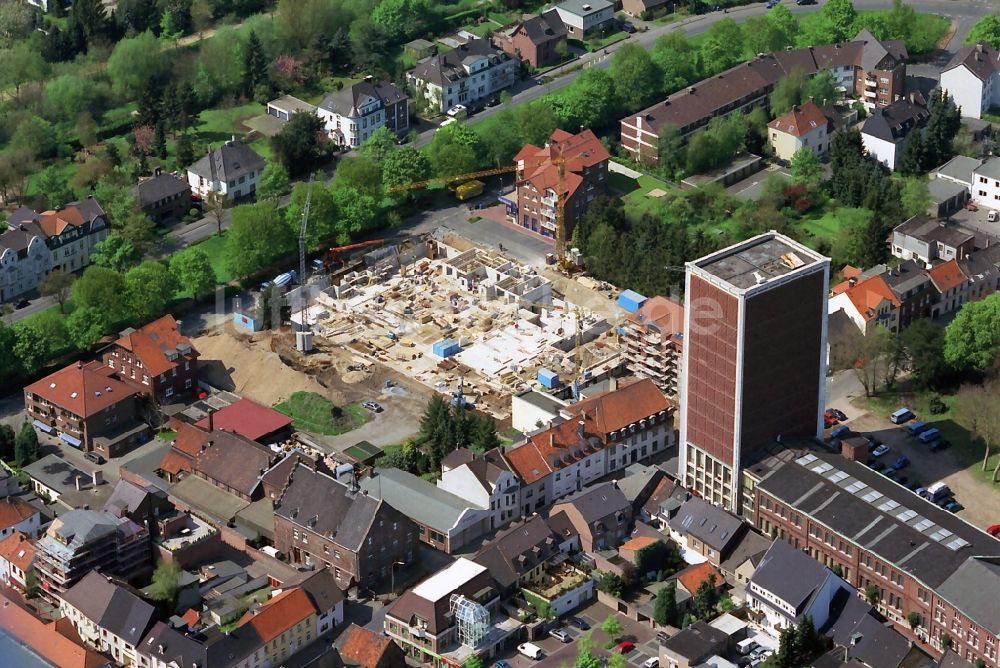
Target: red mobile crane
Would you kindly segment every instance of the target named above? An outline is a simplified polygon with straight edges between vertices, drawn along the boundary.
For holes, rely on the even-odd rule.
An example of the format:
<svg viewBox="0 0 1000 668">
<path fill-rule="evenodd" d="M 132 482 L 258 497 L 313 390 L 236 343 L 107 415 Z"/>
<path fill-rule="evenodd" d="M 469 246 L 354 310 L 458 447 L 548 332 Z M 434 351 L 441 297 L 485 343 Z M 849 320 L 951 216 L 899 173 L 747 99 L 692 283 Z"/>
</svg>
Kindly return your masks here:
<svg viewBox="0 0 1000 668">
<path fill-rule="evenodd" d="M 341 265 L 343 261 L 340 256 L 343 253 L 362 248 L 380 245 L 386 242 L 384 239 L 377 239 L 331 248 L 328 250 L 324 264 L 328 270 L 332 267 Z"/>
</svg>

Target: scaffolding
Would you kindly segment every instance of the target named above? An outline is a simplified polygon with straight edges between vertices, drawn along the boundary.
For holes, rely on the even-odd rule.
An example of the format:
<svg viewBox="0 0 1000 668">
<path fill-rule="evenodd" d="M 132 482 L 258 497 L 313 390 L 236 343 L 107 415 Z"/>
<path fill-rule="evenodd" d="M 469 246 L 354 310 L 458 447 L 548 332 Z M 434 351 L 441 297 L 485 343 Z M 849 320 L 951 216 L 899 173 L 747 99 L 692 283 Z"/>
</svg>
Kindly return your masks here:
<svg viewBox="0 0 1000 668">
<path fill-rule="evenodd" d="M 490 624 L 490 614 L 484 606 L 459 594 L 452 594 L 450 600 L 451 609 L 457 629 L 458 641 L 461 645 L 471 648 L 477 647 L 485 638 L 488 633 Z"/>
</svg>

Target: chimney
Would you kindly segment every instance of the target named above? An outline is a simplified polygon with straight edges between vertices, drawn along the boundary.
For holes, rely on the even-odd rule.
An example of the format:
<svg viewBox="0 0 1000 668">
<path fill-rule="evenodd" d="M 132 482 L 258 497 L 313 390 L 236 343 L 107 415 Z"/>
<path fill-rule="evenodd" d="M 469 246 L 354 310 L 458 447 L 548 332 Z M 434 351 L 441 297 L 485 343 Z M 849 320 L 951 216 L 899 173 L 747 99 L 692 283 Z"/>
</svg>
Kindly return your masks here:
<svg viewBox="0 0 1000 668">
<path fill-rule="evenodd" d="M 848 279 L 849 288 L 850 287 L 855 287 L 858 281 L 857 277 L 853 277 Z"/>
<path fill-rule="evenodd" d="M 75 487 L 76 491 L 81 491 L 82 487 L 81 480 L 81 476 L 75 476 L 74 480 L 75 484 Z"/>
<path fill-rule="evenodd" d="M 549 438 L 549 444 L 550 448 L 554 448 L 555 447 L 554 440 L 554 433 L 550 431 Z"/>
<path fill-rule="evenodd" d="M 982 52 L 983 54 L 983 45 L 981 42 L 976 44 L 976 52 L 981 54 Z"/>
<path fill-rule="evenodd" d="M 577 430 L 578 436 L 582 439 L 585 434 L 585 424 L 584 420 L 579 420 L 577 426 Z"/>
<path fill-rule="evenodd" d="M 103 473 L 100 469 L 93 471 L 92 476 L 92 483 L 95 488 L 103 484 Z"/>
<path fill-rule="evenodd" d="M 154 176 L 158 176 L 162 175 L 162 167 L 158 166 L 154 169 Z"/>
<path fill-rule="evenodd" d="M 210 433 L 214 431 L 214 410 L 210 410 L 207 415 L 208 423 L 207 421 L 208 432 Z"/>
</svg>

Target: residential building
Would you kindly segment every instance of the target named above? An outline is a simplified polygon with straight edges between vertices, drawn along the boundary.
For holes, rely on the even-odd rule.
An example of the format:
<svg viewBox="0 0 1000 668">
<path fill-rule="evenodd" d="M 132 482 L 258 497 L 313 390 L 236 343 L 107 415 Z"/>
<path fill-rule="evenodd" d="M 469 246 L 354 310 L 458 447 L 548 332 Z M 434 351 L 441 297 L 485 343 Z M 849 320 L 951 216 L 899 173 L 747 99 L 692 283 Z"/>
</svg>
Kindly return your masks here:
<svg viewBox="0 0 1000 668">
<path fill-rule="evenodd" d="M 103 353 L 103 362 L 114 371 L 119 379 L 136 387 L 149 396 L 158 404 L 168 403 L 177 396 L 197 391 L 198 381 L 198 354 L 187 337 L 180 333 L 177 321 L 168 314 L 137 329 L 129 328 L 121 332 L 120 338 Z"/>
<path fill-rule="evenodd" d="M 670 0 L 622 0 L 622 10 L 631 17 L 647 20 L 656 14 L 661 12 L 665 13 L 671 11 L 674 3 Z"/>
<path fill-rule="evenodd" d="M 562 206 L 563 240 L 569 239 L 576 222 L 583 217 L 590 202 L 607 191 L 607 172 L 610 155 L 591 130 L 587 129 L 575 135 L 557 128 L 542 148 L 527 144 L 514 158 L 517 168 L 516 177 L 517 209 L 507 214 L 521 227 L 546 237 L 556 238 L 560 204 Z"/>
<path fill-rule="evenodd" d="M 776 232 L 768 232 L 686 264 L 685 337 L 681 398 L 680 471 L 685 485 L 697 491 L 706 500 L 734 512 L 740 512 L 740 481 L 745 462 L 780 437 L 821 437 L 823 430 L 826 360 L 826 327 L 829 259 Z"/>
<path fill-rule="evenodd" d="M 618 547 L 630 536 L 633 512 L 630 502 L 612 481 L 591 486 L 573 494 L 552 506 L 549 516 L 565 513 L 566 517 L 579 535 L 583 551 L 592 553 Z"/>
<path fill-rule="evenodd" d="M 315 638 L 327 635 L 343 623 L 344 619 L 345 596 L 343 591 L 330 571 L 326 569 L 322 569 L 313 573 L 300 582 L 296 586 L 306 593 L 316 613 Z"/>
<path fill-rule="evenodd" d="M 520 481 L 506 460 L 501 449 L 494 449 L 482 454 L 472 452 L 464 448 L 458 448 L 447 455 L 441 463 L 442 473 L 437 486 L 478 508 L 490 509 L 490 531 L 504 526 L 520 516 Z"/>
<path fill-rule="evenodd" d="M 835 657 L 837 662 L 846 661 L 851 666 L 867 666 L 871 668 L 941 668 L 942 664 L 937 663 L 917 645 L 899 633 L 891 626 L 886 624 L 873 607 L 859 597 L 852 588 L 840 589 L 833 599 L 827 628 L 818 630 L 832 640 L 834 647 L 828 654 L 818 658 L 813 665 L 817 668 L 832 668 L 839 664 L 828 661 Z"/>
<path fill-rule="evenodd" d="M 964 273 L 956 260 L 950 260 L 928 269 L 927 274 L 937 294 L 930 311 L 930 317 L 937 318 L 949 314 L 958 310 L 962 304 L 968 301 L 968 295 L 969 277 Z"/>
<path fill-rule="evenodd" d="M 720 570 L 709 561 L 688 565 L 673 576 L 677 583 L 678 588 L 690 596 L 689 601 L 694 598 L 699 589 L 704 586 L 716 591 L 720 599 L 724 589 L 728 586 L 724 577 Z"/>
<path fill-rule="evenodd" d="M 0 280 L 0 303 L 10 301 L 35 289 L 46 278 L 52 263 L 52 253 L 46 242 L 46 235 L 37 224 L 27 221 L 0 233 Z"/>
<path fill-rule="evenodd" d="M 27 587 L 27 574 L 33 563 L 36 551 L 33 541 L 29 536 L 16 530 L 0 541 L 0 580 L 3 584 L 24 591 Z"/>
<path fill-rule="evenodd" d="M 164 455 L 159 467 L 167 481 L 173 483 L 177 482 L 184 476 L 192 472 L 195 459 L 200 453 L 202 448 L 207 442 L 207 433 L 191 424 L 176 417 L 171 417 L 168 422 L 169 427 L 175 434 L 171 447 Z M 282 486 L 285 481 L 281 480 Z"/>
<path fill-rule="evenodd" d="M 828 303 L 829 315 L 842 310 L 863 334 L 868 334 L 877 326 L 882 326 L 897 334 L 899 330 L 899 310 L 902 303 L 886 281 L 885 277 L 881 272 L 867 277 L 848 279 L 846 287 L 842 284 L 836 288 Z"/>
<path fill-rule="evenodd" d="M 56 512 L 78 508 L 92 504 L 96 506 L 103 504 L 111 490 L 104 485 L 103 474 L 100 470 L 92 471 L 84 470 L 84 465 L 75 465 L 58 454 L 53 453 L 44 456 L 32 463 L 25 466 L 22 470 L 29 478 L 31 491 L 59 505 L 55 508 Z"/>
<path fill-rule="evenodd" d="M 795 105 L 792 109 L 768 123 L 769 142 L 773 149 L 776 157 L 780 160 L 790 161 L 796 152 L 805 148 L 820 156 L 825 155 L 830 145 L 830 137 L 833 131 L 833 123 L 828 119 L 823 110 L 810 99 L 802 105 Z"/>
<path fill-rule="evenodd" d="M 704 557 L 713 565 L 720 566 L 730 555 L 733 550 L 740 542 L 747 528 L 741 519 L 711 504 L 696 496 L 691 496 L 680 507 L 677 512 L 667 523 L 672 538 L 692 551 Z"/>
<path fill-rule="evenodd" d="M 41 514 L 38 509 L 19 496 L 9 495 L 0 499 L 0 541 L 16 533 L 23 533 L 32 538 L 37 537 L 41 522 Z"/>
<path fill-rule="evenodd" d="M 216 149 L 210 149 L 209 153 L 187 169 L 187 180 L 193 192 L 204 199 L 214 195 L 228 201 L 236 201 L 252 197 L 255 193 L 262 172 L 266 165 L 266 160 L 243 142 L 234 138 Z"/>
<path fill-rule="evenodd" d="M 364 591 L 391 578 L 391 570 L 398 562 L 405 566 L 412 563 L 418 546 L 417 529 L 413 522 L 385 501 L 352 489 L 323 473 L 299 463 L 275 504 L 274 521 L 275 547 L 287 555 L 291 563 L 313 568 L 327 567 L 332 570 L 339 586 L 344 589 L 355 586 Z"/>
<path fill-rule="evenodd" d="M 567 30 L 556 9 L 550 9 L 538 15 L 527 17 L 511 26 L 503 28 L 492 36 L 493 44 L 502 51 L 521 60 L 532 68 L 538 69 L 560 62 L 568 52 L 566 44 Z"/>
<path fill-rule="evenodd" d="M 666 297 L 655 296 L 646 300 L 639 309 L 627 316 L 623 329 L 624 353 L 627 368 L 638 377 L 651 379 L 663 393 L 670 397 L 677 396 L 684 337 L 683 328 L 683 305 L 677 301 Z"/>
<path fill-rule="evenodd" d="M 521 515 L 527 516 L 550 505 L 559 499 L 607 475 L 674 446 L 673 406 L 648 378 L 581 401 L 566 407 L 547 428 L 531 434 L 521 443 L 504 453 L 504 458 L 521 481 Z"/>
<path fill-rule="evenodd" d="M 828 622 L 834 599 L 841 589 L 853 594 L 857 591 L 825 566 L 783 540 L 775 540 L 751 577 L 746 590 L 748 607 L 760 616 L 760 626 L 776 640 L 784 630 L 796 626 L 804 617 L 809 616 L 817 629 L 824 628 Z"/>
<path fill-rule="evenodd" d="M 262 643 L 264 651 L 264 665 L 278 666 L 311 643 L 316 639 L 316 611 L 305 591 L 300 588 L 292 588 L 281 592 L 264 602 L 256 604 L 237 622 L 237 628 L 247 625 L 252 627 Z"/>
<path fill-rule="evenodd" d="M 949 633 L 953 649 L 972 662 L 979 657 L 987 666 L 996 667 L 1000 636 L 1000 621 L 994 612 L 1000 586 L 1000 542 L 951 513 L 922 498 L 858 462 L 823 452 L 787 452 L 760 462 L 754 469 L 753 512 L 755 525 L 765 534 L 772 532 L 830 568 L 838 567 L 842 578 L 861 592 L 870 587 L 878 589 L 878 608 L 905 637 L 919 639 L 941 652 L 941 633 Z M 912 630 L 908 618 L 912 612 L 920 621 Z"/>
<path fill-rule="evenodd" d="M 917 215 L 903 222 L 893 230 L 891 248 L 892 255 L 905 260 L 915 260 L 929 268 L 937 261 L 960 260 L 972 253 L 975 249 L 975 233 L 954 224 L 933 220 L 925 216 Z"/>
<path fill-rule="evenodd" d="M 199 452 L 194 458 L 190 473 L 209 482 L 215 486 L 248 502 L 256 501 L 264 497 L 262 482 L 263 475 L 277 461 L 279 454 L 268 447 L 230 432 L 217 429 L 205 433 L 205 441 Z"/>
<path fill-rule="evenodd" d="M 577 40 L 584 40 L 594 35 L 609 30 L 613 25 L 615 4 L 607 0 L 566 0 L 554 6 L 555 10 L 566 27 L 568 37 Z"/>
<path fill-rule="evenodd" d="M 394 668 L 405 665 L 405 656 L 401 647 L 390 638 L 383 634 L 352 623 L 337 640 L 336 645 L 341 658 L 348 666 L 360 668 Z"/>
<path fill-rule="evenodd" d="M 442 54 L 433 55 L 413 69 L 407 72 L 407 82 L 415 91 L 418 99 L 422 98 L 433 112 L 443 113 L 457 104 L 472 106 L 498 96 L 500 91 L 514 85 L 520 78 L 520 62 L 509 55 L 493 48 L 487 40 L 476 39 Z"/>
<path fill-rule="evenodd" d="M 1000 71 L 1000 55 L 995 48 L 986 43 L 979 43 L 959 49 L 941 72 L 940 83 L 943 90 L 947 91 L 956 106 L 961 108 L 962 116 L 979 119 L 994 106 L 1000 105 L 1000 87 L 997 82 Z"/>
<path fill-rule="evenodd" d="M 755 531 L 750 530 L 743 533 L 741 537 L 730 550 L 727 557 L 720 564 L 720 569 L 729 579 L 739 583 L 747 583 L 773 542 L 770 538 L 763 536 Z"/>
<path fill-rule="evenodd" d="M 117 379 L 112 369 L 102 363 L 95 361 L 85 364 L 79 362 L 67 366 L 24 388 L 26 414 L 36 429 L 55 436 L 72 446 L 89 452 L 94 451 L 109 459 L 124 454 L 143 439 L 148 432 L 148 427 L 141 420 L 141 393 L 134 387 Z"/>
<path fill-rule="evenodd" d="M 663 101 L 621 120 L 621 145 L 638 161 L 656 162 L 660 134 L 671 125 L 686 139 L 694 132 L 707 126 L 711 119 L 737 113 L 748 113 L 757 107 L 768 107 L 768 97 L 778 81 L 797 71 L 810 75 L 829 69 L 840 87 L 861 97 L 869 108 L 886 106 L 903 95 L 905 84 L 905 45 L 897 41 L 880 42 L 864 29 L 852 42 L 781 51 L 762 55 L 670 95 Z"/>
<path fill-rule="evenodd" d="M 283 413 L 245 398 L 241 398 L 235 402 L 212 412 L 211 416 L 207 416 L 193 423 L 198 429 L 210 431 L 214 429 L 232 432 L 247 439 L 264 444 L 274 444 L 282 442 L 291 436 L 292 426 L 292 419 Z"/>
<path fill-rule="evenodd" d="M 440 668 L 465 664 L 471 656 L 477 655 L 488 661 L 497 654 L 498 650 L 517 643 L 522 624 L 503 616 L 497 610 L 500 599 L 496 583 L 486 567 L 463 557 L 403 594 L 389 606 L 384 619 L 385 634 L 402 647 L 409 659 Z"/>
<path fill-rule="evenodd" d="M 660 643 L 659 658 L 659 665 L 665 668 L 691 668 L 702 665 L 711 656 L 726 653 L 729 637 L 725 632 L 710 625 L 702 620 L 698 620 L 675 635 Z"/>
<path fill-rule="evenodd" d="M 516 523 L 497 534 L 494 538 L 483 545 L 474 558 L 475 562 L 486 567 L 499 586 L 501 595 L 512 595 L 542 578 L 546 568 L 555 557 L 560 554 L 560 538 L 549 525 L 545 519 L 538 515 L 533 515 L 530 519 Z"/>
<path fill-rule="evenodd" d="M 141 180 L 132 191 L 141 210 L 154 221 L 161 223 L 181 220 L 188 214 L 192 207 L 191 186 L 187 181 L 172 173 L 164 173 L 158 167 L 153 177 Z"/>
<path fill-rule="evenodd" d="M 114 665 L 108 659 L 85 647 L 79 637 L 61 620 L 54 622 L 44 622 L 3 594 L 0 594 L 0 626 L 6 635 L 11 637 L 14 642 L 5 642 L 4 657 L 5 665 L 26 666 L 48 665 L 60 668 L 110 668 Z"/>
<path fill-rule="evenodd" d="M 107 513 L 77 508 L 62 514 L 53 521 L 42 538 L 38 539 L 35 566 L 44 592 L 48 595 L 58 597 L 76 584 L 88 573 L 98 570 L 130 581 L 152 570 L 149 530 L 125 518 L 118 518 Z"/>
<path fill-rule="evenodd" d="M 46 244 L 51 251 L 51 260 L 46 272 L 58 269 L 67 272 L 77 272 L 90 265 L 90 257 L 96 244 L 104 240 L 109 235 L 109 225 L 106 214 L 100 204 L 92 196 L 83 200 L 69 203 L 62 208 L 39 213 L 24 206 L 12 212 L 7 220 L 8 227 L 19 230 L 23 224 L 27 230 L 36 226 L 44 235 Z"/>
<path fill-rule="evenodd" d="M 102 510 L 116 517 L 125 517 L 139 525 L 149 527 L 151 532 L 155 536 L 157 532 L 157 521 L 160 517 L 173 514 L 174 508 L 168 497 L 166 492 L 159 488 L 151 485 L 141 487 L 124 479 L 119 479 L 110 497 L 105 503 Z"/>
<path fill-rule="evenodd" d="M 405 135 L 409 130 L 409 97 L 393 84 L 367 76 L 364 80 L 345 87 L 340 90 L 325 96 L 316 111 L 331 139 L 342 146 L 357 147 L 366 141 L 378 128 L 385 127 L 397 135 Z"/>
<path fill-rule="evenodd" d="M 186 666 L 207 667 L 217 665 L 236 666 L 236 661 L 209 663 L 207 649 L 203 643 L 161 621 L 156 621 L 143 638 L 137 649 L 139 664 L 143 668 L 182 668 Z"/>
<path fill-rule="evenodd" d="M 940 178 L 930 178 L 927 184 L 927 189 L 930 200 L 927 210 L 927 215 L 940 219 L 944 219 L 963 208 L 970 199 L 969 187 L 951 180 Z"/>
<path fill-rule="evenodd" d="M 980 250 L 958 261 L 959 266 L 964 274 L 969 277 L 968 292 L 968 301 L 977 301 L 1000 289 L 1000 244 L 995 244 Z"/>
<path fill-rule="evenodd" d="M 60 596 L 59 613 L 70 620 L 84 642 L 102 653 L 110 654 L 118 665 L 127 666 L 139 666 L 138 647 L 143 637 L 156 620 L 156 611 L 154 607 L 128 589 L 95 570 L 88 573 Z"/>
<path fill-rule="evenodd" d="M 879 265 L 884 279 L 900 302 L 898 318 L 899 332 L 908 327 L 913 320 L 927 317 L 930 313 L 930 308 L 936 297 L 936 292 L 927 271 L 916 262 L 911 259 L 894 266 Z"/>
<path fill-rule="evenodd" d="M 524 433 L 530 433 L 542 428 L 547 424 L 559 417 L 559 412 L 567 406 L 569 402 L 542 391 L 528 389 L 511 396 L 511 412 L 512 428 Z"/>
<path fill-rule="evenodd" d="M 864 122 L 861 131 L 863 145 L 870 156 L 890 169 L 895 170 L 899 160 L 905 150 L 907 139 L 912 132 L 920 132 L 930 115 L 922 99 L 900 99 L 886 106 L 881 106 L 873 110 Z"/>
<path fill-rule="evenodd" d="M 994 157 L 988 159 L 981 165 L 973 170 L 973 182 L 971 188 L 972 201 L 979 205 L 994 209 L 1000 209 L 1000 157 Z"/>
<path fill-rule="evenodd" d="M 437 549 L 449 554 L 467 546 L 491 530 L 492 511 L 487 508 L 478 507 L 422 478 L 396 468 L 376 468 L 367 476 L 359 481 L 360 488 L 371 497 L 384 500 L 393 507 L 400 509 L 416 526 L 419 539 Z"/>
<path fill-rule="evenodd" d="M 971 189 L 973 181 L 973 173 L 975 169 L 982 165 L 983 160 L 962 155 L 958 155 L 934 170 L 934 176 L 938 179 L 947 180 Z"/>
</svg>

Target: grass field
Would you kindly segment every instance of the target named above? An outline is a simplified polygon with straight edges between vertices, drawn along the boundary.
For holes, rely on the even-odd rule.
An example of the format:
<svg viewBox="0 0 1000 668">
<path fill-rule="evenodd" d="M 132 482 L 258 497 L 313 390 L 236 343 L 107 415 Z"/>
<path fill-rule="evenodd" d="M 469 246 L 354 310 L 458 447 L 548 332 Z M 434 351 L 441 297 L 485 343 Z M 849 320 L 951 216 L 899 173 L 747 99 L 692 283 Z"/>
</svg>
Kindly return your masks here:
<svg viewBox="0 0 1000 668">
<path fill-rule="evenodd" d="M 201 141 L 214 142 L 220 142 L 230 139 L 234 134 L 239 135 L 243 134 L 244 130 L 238 127 L 247 119 L 265 112 L 263 106 L 255 102 L 228 108 L 204 110 L 199 116 L 199 122 L 195 129 L 197 135 Z"/>
<path fill-rule="evenodd" d="M 809 241 L 816 242 L 823 239 L 831 243 L 838 237 L 845 223 L 860 220 L 867 221 L 873 213 L 868 209 L 843 207 L 827 212 L 819 218 L 803 220 L 800 224 L 800 229 L 809 235 Z"/>
<path fill-rule="evenodd" d="M 621 173 L 609 171 L 609 184 L 611 188 L 622 193 L 625 210 L 629 217 L 635 219 L 656 208 L 657 198 L 650 197 L 646 194 L 655 189 L 659 189 L 669 192 L 676 190 L 665 182 L 647 175 L 642 175 L 637 179 L 632 179 Z"/>
<path fill-rule="evenodd" d="M 226 268 L 224 260 L 225 237 L 214 235 L 208 239 L 199 243 L 194 246 L 207 254 L 209 258 L 217 279 L 218 283 L 227 283 L 232 280 L 232 277 Z"/>
<path fill-rule="evenodd" d="M 323 396 L 312 392 L 294 392 L 288 400 L 277 405 L 275 409 L 291 417 L 294 429 L 328 435 L 339 435 L 360 427 L 371 419 L 371 414 L 358 403 L 349 404 L 340 408 L 340 415 L 334 416 L 335 405 Z"/>
</svg>

